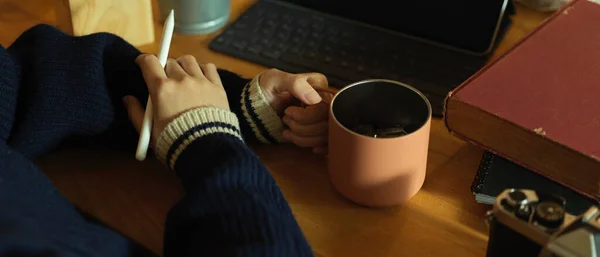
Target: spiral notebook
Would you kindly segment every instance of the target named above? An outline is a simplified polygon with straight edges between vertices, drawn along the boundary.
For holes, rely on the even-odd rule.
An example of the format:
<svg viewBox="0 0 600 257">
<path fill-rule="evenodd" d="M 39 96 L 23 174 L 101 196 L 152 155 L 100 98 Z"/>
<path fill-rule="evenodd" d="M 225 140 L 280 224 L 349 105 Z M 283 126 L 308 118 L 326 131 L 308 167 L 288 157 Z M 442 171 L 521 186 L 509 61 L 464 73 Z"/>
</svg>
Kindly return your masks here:
<svg viewBox="0 0 600 257">
<path fill-rule="evenodd" d="M 487 204 L 493 204 L 497 195 L 507 188 L 524 188 L 553 193 L 561 196 L 565 198 L 567 202 L 566 209 L 567 212 L 577 215 L 582 213 L 597 202 L 551 180 L 511 162 L 501 157 L 488 152 L 484 152 L 483 156 L 471 188 L 477 202 Z"/>
</svg>

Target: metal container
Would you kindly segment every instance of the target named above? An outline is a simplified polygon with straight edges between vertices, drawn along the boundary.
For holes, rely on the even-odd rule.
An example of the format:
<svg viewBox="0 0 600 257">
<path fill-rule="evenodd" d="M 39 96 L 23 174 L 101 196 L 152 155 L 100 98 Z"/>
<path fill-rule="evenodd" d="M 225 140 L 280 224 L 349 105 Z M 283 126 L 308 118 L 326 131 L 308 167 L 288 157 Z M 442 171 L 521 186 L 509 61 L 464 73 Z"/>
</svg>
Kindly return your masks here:
<svg viewBox="0 0 600 257">
<path fill-rule="evenodd" d="M 413 87 L 396 81 L 377 79 L 355 82 L 338 91 L 331 101 L 329 120 L 328 171 L 332 184 L 339 192 L 350 200 L 361 205 L 372 207 L 387 207 L 400 204 L 413 197 L 421 188 L 425 181 L 432 112 L 430 103 L 424 95 Z"/>
<path fill-rule="evenodd" d="M 183 34 L 208 34 L 217 31 L 227 24 L 230 14 L 230 10 L 231 0 L 159 0 L 159 3 L 161 18 L 164 21 L 172 8 L 174 10 L 175 18 L 175 32 Z"/>
</svg>

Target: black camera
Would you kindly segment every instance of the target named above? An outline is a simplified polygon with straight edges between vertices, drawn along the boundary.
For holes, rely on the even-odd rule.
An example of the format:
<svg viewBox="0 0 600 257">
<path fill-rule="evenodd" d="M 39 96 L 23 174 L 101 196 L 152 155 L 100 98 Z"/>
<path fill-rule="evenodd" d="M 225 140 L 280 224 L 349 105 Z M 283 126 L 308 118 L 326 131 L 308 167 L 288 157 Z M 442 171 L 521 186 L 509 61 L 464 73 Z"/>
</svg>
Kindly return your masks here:
<svg viewBox="0 0 600 257">
<path fill-rule="evenodd" d="M 558 196 L 525 189 L 508 189 L 497 196 L 493 209 L 487 213 L 487 222 L 490 229 L 486 257 L 510 256 L 519 257 L 531 257 L 535 256 L 544 257 L 585 257 L 600 256 L 600 237 L 597 237 L 600 232 L 600 211 L 597 206 L 592 206 L 584 214 L 577 216 L 565 212 L 566 199 Z"/>
</svg>

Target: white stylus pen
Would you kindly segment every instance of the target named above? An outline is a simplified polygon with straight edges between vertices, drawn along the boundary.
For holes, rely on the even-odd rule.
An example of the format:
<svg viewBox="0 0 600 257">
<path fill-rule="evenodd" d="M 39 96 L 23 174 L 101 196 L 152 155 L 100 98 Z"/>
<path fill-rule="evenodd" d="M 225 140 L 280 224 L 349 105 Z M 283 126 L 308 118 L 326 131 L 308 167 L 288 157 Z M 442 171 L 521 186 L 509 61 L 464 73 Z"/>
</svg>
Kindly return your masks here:
<svg viewBox="0 0 600 257">
<path fill-rule="evenodd" d="M 136 153 L 136 159 L 142 162 L 146 158 L 150 140 L 153 121 L 152 101 L 149 95 L 141 130 L 137 148 Z M 164 69 L 167 61 L 173 32 L 175 23 L 174 18 L 174 11 L 172 9 L 165 22 L 163 32 L 158 58 L 161 65 Z"/>
</svg>

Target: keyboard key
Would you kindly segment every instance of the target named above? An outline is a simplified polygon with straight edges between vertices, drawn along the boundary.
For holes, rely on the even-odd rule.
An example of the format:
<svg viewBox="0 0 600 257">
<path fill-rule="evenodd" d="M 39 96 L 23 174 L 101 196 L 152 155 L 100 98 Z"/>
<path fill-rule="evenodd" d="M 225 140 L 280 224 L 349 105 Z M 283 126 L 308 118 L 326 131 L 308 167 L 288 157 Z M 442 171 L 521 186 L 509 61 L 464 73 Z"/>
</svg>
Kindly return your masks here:
<svg viewBox="0 0 600 257">
<path fill-rule="evenodd" d="M 309 40 L 307 44 L 309 46 L 307 47 L 313 48 L 317 48 L 318 46 L 318 42 L 314 40 Z"/>
<path fill-rule="evenodd" d="M 236 22 L 234 26 L 233 27 L 240 30 L 247 29 L 249 28 L 247 27 L 249 27 L 247 23 L 241 22 Z"/>
<path fill-rule="evenodd" d="M 266 37 L 270 37 L 274 34 L 275 30 L 270 28 L 265 28 L 261 29 L 261 31 L 262 35 Z"/>
<path fill-rule="evenodd" d="M 272 50 L 268 49 L 270 50 L 265 50 L 261 52 L 261 54 L 269 58 L 273 59 L 277 59 L 281 56 L 282 52 L 278 50 Z"/>
<path fill-rule="evenodd" d="M 266 11 L 265 9 L 258 9 L 255 14 L 256 14 L 257 17 L 260 17 L 264 15 Z"/>
<path fill-rule="evenodd" d="M 265 15 L 266 18 L 269 19 L 273 20 L 278 18 L 278 14 L 274 12 L 266 12 Z"/>
<path fill-rule="evenodd" d="M 278 24 L 273 20 L 268 20 L 267 22 L 267 26 L 271 28 L 277 27 Z"/>
<path fill-rule="evenodd" d="M 335 27 L 330 27 L 327 29 L 327 33 L 330 35 L 337 35 L 339 33 L 339 29 Z"/>
<path fill-rule="evenodd" d="M 365 71 L 365 67 L 362 65 L 357 65 L 356 68 L 357 71 L 362 73 L 363 72 Z"/>
<path fill-rule="evenodd" d="M 310 31 L 303 28 L 299 28 L 297 32 L 299 35 L 304 37 L 305 36 L 309 34 L 310 32 Z"/>
<path fill-rule="evenodd" d="M 232 46 L 239 50 L 241 50 L 245 48 L 248 43 L 248 42 L 241 40 L 243 41 L 237 41 L 232 44 Z"/>
<path fill-rule="evenodd" d="M 259 44 L 260 38 L 258 37 L 251 37 L 248 41 L 251 43 L 255 44 Z"/>
<path fill-rule="evenodd" d="M 230 43 L 231 39 L 230 37 L 222 36 L 218 37 L 216 37 L 218 38 L 214 41 L 222 45 L 228 45 Z"/>
<path fill-rule="evenodd" d="M 247 47 L 247 51 L 254 54 L 258 54 L 257 55 L 262 51 L 263 47 L 264 46 L 258 45 L 252 45 Z"/>
<path fill-rule="evenodd" d="M 312 25 L 312 29 L 313 29 L 317 31 L 322 31 L 324 26 L 323 25 L 322 23 L 315 23 L 313 24 Z"/>
<path fill-rule="evenodd" d="M 288 47 L 286 43 L 280 40 L 271 40 L 271 44 L 270 42 L 269 47 L 274 49 L 277 50 L 282 50 Z"/>
<path fill-rule="evenodd" d="M 276 37 L 280 40 L 287 41 L 290 37 L 290 33 L 286 32 L 279 32 Z"/>
<path fill-rule="evenodd" d="M 299 54 L 301 50 L 301 48 L 297 46 L 294 46 L 292 47 L 287 51 L 293 54 Z"/>
<path fill-rule="evenodd" d="M 260 41 L 261 44 L 265 45 L 269 45 L 271 42 L 272 41 L 268 38 L 262 38 Z"/>
<path fill-rule="evenodd" d="M 290 22 L 294 20 L 295 17 L 293 15 L 289 14 L 284 14 L 282 18 L 282 20 L 287 21 L 285 22 Z"/>
<path fill-rule="evenodd" d="M 305 52 L 303 56 L 304 56 L 305 58 L 312 59 L 316 57 L 316 53 L 314 52 L 315 51 L 309 50 Z"/>
<path fill-rule="evenodd" d="M 324 74 L 340 78 L 344 78 L 350 81 L 355 81 L 362 80 L 364 77 L 361 76 L 354 71 L 349 69 L 343 69 L 336 65 L 323 63 L 319 60 L 315 58 L 309 59 L 305 58 L 295 55 L 284 54 L 281 56 L 281 60 L 287 63 L 298 65 L 313 71 L 320 72 Z"/>
<path fill-rule="evenodd" d="M 302 19 L 302 18 L 298 20 L 297 24 L 301 27 L 306 27 L 311 23 L 306 19 Z"/>
</svg>

